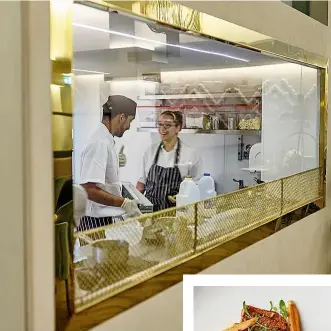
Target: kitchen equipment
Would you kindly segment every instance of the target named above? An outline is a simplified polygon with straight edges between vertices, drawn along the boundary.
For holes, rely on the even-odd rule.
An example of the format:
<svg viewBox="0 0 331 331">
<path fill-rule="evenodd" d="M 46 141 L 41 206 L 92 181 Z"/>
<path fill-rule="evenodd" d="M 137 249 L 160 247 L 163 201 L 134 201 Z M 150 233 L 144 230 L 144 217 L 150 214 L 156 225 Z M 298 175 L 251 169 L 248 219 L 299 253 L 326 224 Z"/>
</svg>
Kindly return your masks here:
<svg viewBox="0 0 331 331">
<path fill-rule="evenodd" d="M 177 219 L 176 217 L 159 217 L 150 225 L 145 227 L 143 233 L 143 237 L 147 242 L 152 243 L 158 245 L 163 245 L 165 242 L 165 234 L 171 232 L 173 229 L 173 225 Z"/>
<path fill-rule="evenodd" d="M 230 130 L 235 130 L 236 128 L 236 120 L 234 116 L 229 116 L 228 118 L 227 125 L 227 129 Z"/>
<path fill-rule="evenodd" d="M 247 187 L 244 185 L 244 181 L 242 180 L 238 180 L 233 178 L 233 181 L 237 183 L 238 183 L 239 187 L 239 189 L 242 189 Z"/>
<path fill-rule="evenodd" d="M 207 114 L 203 114 L 203 129 L 208 130 L 210 130 L 212 127 L 212 120 L 211 116 Z"/>
<path fill-rule="evenodd" d="M 119 240 L 128 242 L 130 246 L 138 245 L 142 238 L 143 234 L 143 227 L 138 220 L 131 220 L 126 222 L 121 222 L 121 226 L 113 226 L 108 229 L 105 230 L 105 234 L 107 239 L 110 240 Z"/>
<path fill-rule="evenodd" d="M 266 183 L 260 179 L 256 177 L 254 177 L 254 181 L 258 184 L 261 184 Z"/>
<path fill-rule="evenodd" d="M 98 264 L 105 264 L 115 266 L 126 264 L 129 256 L 129 243 L 123 240 L 111 240 L 105 239 L 94 241 L 83 234 L 79 234 L 78 238 L 85 241 L 88 245 L 81 246 L 79 250 L 81 256 L 85 256 L 87 259 L 87 263 L 92 266 Z"/>
<path fill-rule="evenodd" d="M 249 168 L 252 169 L 256 169 L 256 171 L 259 171 L 262 167 L 262 158 L 261 147 L 261 143 L 257 143 L 253 145 L 252 145 L 249 152 Z"/>
<path fill-rule="evenodd" d="M 190 112 L 192 113 L 187 113 L 185 117 L 186 124 L 185 127 L 187 128 L 202 129 L 203 127 L 203 115 L 199 113 L 194 113 Z"/>
<path fill-rule="evenodd" d="M 142 213 L 149 213 L 153 212 L 153 205 L 140 191 L 136 189 L 136 187 L 129 182 L 123 182 L 122 185 L 122 196 L 125 198 L 136 200 L 139 208 Z"/>
<path fill-rule="evenodd" d="M 164 246 L 167 252 L 171 256 L 176 256 L 183 253 L 187 252 L 193 248 L 193 240 L 191 232 L 187 227 L 187 223 L 185 218 L 177 217 L 161 217 L 155 220 L 153 225 L 146 227 L 144 233 L 144 238 L 146 242 L 151 244 Z"/>
<path fill-rule="evenodd" d="M 93 255 L 97 262 L 105 264 L 116 265 L 126 264 L 129 256 L 129 243 L 123 240 L 101 240 L 92 244 L 93 250 Z"/>
<path fill-rule="evenodd" d="M 213 115 L 212 118 L 212 127 L 211 125 L 212 130 L 219 130 L 220 128 L 220 116 L 218 115 Z"/>
</svg>

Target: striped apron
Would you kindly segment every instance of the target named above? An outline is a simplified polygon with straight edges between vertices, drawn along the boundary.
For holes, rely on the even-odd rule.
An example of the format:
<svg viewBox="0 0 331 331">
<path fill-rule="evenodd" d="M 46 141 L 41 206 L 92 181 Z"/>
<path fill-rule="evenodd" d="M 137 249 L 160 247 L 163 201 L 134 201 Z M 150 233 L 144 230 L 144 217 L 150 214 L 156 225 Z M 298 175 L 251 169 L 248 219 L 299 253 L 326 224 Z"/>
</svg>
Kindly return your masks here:
<svg viewBox="0 0 331 331">
<path fill-rule="evenodd" d="M 175 162 L 174 167 L 165 168 L 158 165 L 157 164 L 162 144 L 160 144 L 156 153 L 153 164 L 150 169 L 147 178 L 145 188 L 145 195 L 148 200 L 153 204 L 153 208 L 154 212 L 175 206 L 176 205 L 168 200 L 168 196 L 174 196 L 178 194 L 180 185 L 182 180 L 178 165 L 180 153 L 181 143 L 179 138 L 175 155 Z"/>
<path fill-rule="evenodd" d="M 123 220 L 122 216 L 110 217 L 112 216 L 106 217 L 98 217 L 84 216 L 80 219 L 80 223 L 79 225 L 76 229 L 77 232 L 84 231 L 97 228 L 102 227 L 109 225 L 114 224 Z"/>
</svg>

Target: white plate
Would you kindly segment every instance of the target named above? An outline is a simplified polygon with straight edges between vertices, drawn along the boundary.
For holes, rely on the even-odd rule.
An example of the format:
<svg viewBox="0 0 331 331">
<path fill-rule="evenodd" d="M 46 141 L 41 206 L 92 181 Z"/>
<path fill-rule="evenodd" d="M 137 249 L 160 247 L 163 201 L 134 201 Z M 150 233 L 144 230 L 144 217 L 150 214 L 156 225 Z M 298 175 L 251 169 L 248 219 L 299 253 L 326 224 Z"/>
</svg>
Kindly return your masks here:
<svg viewBox="0 0 331 331">
<path fill-rule="evenodd" d="M 302 331 L 319 331 L 331 329 L 329 322 L 329 312 L 331 293 L 331 287 L 228 287 L 194 287 L 194 331 L 221 331 L 229 327 L 236 322 L 240 322 L 240 317 L 243 300 L 248 305 L 252 305 L 264 309 L 270 309 L 270 300 L 276 306 L 282 298 L 285 302 L 292 300 L 296 302 L 299 310 L 302 323 Z"/>
</svg>

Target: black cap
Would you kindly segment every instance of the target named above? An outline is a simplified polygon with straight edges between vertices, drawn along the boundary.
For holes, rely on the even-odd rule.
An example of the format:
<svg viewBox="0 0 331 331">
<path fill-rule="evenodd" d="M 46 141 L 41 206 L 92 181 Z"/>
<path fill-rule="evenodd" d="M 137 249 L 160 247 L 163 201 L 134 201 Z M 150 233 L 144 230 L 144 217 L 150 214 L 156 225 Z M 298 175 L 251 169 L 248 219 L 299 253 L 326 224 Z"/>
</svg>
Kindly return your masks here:
<svg viewBox="0 0 331 331">
<path fill-rule="evenodd" d="M 119 114 L 124 114 L 128 115 L 135 116 L 136 112 L 137 103 L 131 99 L 121 95 L 112 95 L 114 96 L 109 96 L 107 101 L 103 106 L 103 115 L 105 116 L 109 116 L 107 115 L 114 117 Z"/>
</svg>

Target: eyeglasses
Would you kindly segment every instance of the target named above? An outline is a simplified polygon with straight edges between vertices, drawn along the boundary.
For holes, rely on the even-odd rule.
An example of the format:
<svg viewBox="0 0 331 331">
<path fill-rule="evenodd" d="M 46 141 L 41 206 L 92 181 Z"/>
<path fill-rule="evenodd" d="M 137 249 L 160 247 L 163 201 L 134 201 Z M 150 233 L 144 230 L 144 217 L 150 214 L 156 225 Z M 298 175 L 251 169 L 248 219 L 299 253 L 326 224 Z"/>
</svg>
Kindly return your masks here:
<svg viewBox="0 0 331 331">
<path fill-rule="evenodd" d="M 158 122 L 156 125 L 157 128 L 162 128 L 162 126 L 165 130 L 169 130 L 172 126 L 173 127 L 177 126 L 177 124 L 163 123 Z"/>
</svg>

